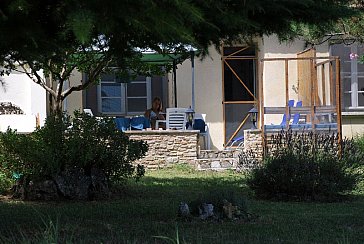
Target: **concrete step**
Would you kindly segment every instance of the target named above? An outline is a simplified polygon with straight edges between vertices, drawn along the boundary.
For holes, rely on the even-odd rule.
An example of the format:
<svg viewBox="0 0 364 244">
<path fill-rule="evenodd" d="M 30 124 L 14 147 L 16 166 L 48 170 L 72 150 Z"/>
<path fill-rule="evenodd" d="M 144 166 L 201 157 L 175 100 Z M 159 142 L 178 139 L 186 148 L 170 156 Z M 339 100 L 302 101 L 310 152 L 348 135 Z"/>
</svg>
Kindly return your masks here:
<svg viewBox="0 0 364 244">
<path fill-rule="evenodd" d="M 201 170 L 217 170 L 215 171 L 230 169 L 236 169 L 239 160 L 238 157 L 233 157 L 235 158 L 214 158 L 196 159 L 195 162 L 196 169 Z"/>
</svg>

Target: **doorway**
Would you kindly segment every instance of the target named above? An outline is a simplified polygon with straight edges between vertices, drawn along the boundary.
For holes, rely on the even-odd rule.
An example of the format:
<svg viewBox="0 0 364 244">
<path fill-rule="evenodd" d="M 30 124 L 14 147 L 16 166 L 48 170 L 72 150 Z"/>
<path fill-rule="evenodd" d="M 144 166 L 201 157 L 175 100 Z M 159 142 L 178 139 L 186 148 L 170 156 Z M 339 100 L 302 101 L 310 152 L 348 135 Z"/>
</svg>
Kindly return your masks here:
<svg viewBox="0 0 364 244">
<path fill-rule="evenodd" d="M 243 136 L 245 129 L 250 129 L 252 125 L 249 114 L 249 110 L 256 106 L 258 102 L 256 77 L 257 71 L 257 60 L 255 47 L 243 46 L 234 46 L 232 47 L 223 47 L 222 53 L 223 53 L 222 59 L 223 97 L 222 105 L 223 103 L 224 131 L 224 146 L 228 145 L 231 141 Z"/>
</svg>

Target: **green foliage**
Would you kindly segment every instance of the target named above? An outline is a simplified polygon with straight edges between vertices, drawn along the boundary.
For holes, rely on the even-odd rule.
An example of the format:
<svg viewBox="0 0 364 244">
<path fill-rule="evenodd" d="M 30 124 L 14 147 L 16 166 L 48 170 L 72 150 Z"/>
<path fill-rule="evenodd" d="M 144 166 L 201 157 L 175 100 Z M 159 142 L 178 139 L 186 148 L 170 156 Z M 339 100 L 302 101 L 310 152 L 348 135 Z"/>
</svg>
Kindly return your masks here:
<svg viewBox="0 0 364 244">
<path fill-rule="evenodd" d="M 208 46 L 215 45 L 219 50 L 222 40 L 225 44 L 250 41 L 256 36 L 275 33 L 281 36 L 291 31 L 292 23 L 304 23 L 319 25 L 352 13 L 347 0 L 334 0 L 318 1 L 306 0 L 296 1 L 278 0 L 274 1 L 268 0 L 242 1 L 238 0 L 226 1 L 217 0 L 203 1 L 180 0 L 162 1 L 151 0 L 135 1 L 120 1 L 116 0 L 104 1 L 75 0 L 61 1 L 21 0 L 1 0 L 0 5 L 0 64 L 4 68 L 0 73 L 4 75 L 14 70 L 27 73 L 35 82 L 43 87 L 53 98 L 56 105 L 52 109 L 61 111 L 61 101 L 74 91 L 78 91 L 98 82 L 100 74 L 111 66 L 144 74 L 162 69 L 150 67 L 154 65 L 141 62 L 141 54 L 143 50 L 154 50 L 162 54 L 177 53 L 188 54 L 191 46 L 198 48 L 204 55 L 208 53 Z M 75 70 L 86 73 L 88 78 L 81 84 L 64 89 L 63 85 Z M 47 86 L 45 79 L 37 74 L 41 70 L 59 86 Z"/>
<path fill-rule="evenodd" d="M 19 172 L 28 180 L 49 179 L 64 170 L 69 169 L 81 169 L 88 175 L 93 167 L 103 170 L 109 180 L 114 182 L 123 180 L 130 177 L 140 178 L 144 173 L 144 168 L 140 166 L 134 166 L 132 162 L 144 156 L 147 150 L 147 144 L 142 141 L 131 140 L 122 132 L 116 129 L 113 120 L 109 118 L 98 119 L 90 116 L 84 113 L 75 112 L 73 121 L 68 115 L 56 116 L 49 116 L 46 121 L 45 126 L 28 135 L 18 134 L 14 131 L 9 130 L 5 133 L 0 135 L 0 139 L 3 144 L 3 152 L 4 156 L 1 161 L 1 167 L 10 175 L 14 172 Z"/>
<path fill-rule="evenodd" d="M 263 198 L 283 200 L 335 200 L 340 194 L 354 189 L 358 178 L 355 169 L 361 165 L 364 165 L 363 155 L 357 148 L 353 142 L 349 140 L 345 140 L 342 145 L 342 158 L 338 152 L 337 135 L 328 135 L 308 133 L 294 134 L 291 132 L 282 132 L 272 139 L 273 145 L 269 154 L 260 167 L 253 169 L 247 182 L 248 186 L 253 189 L 257 196 Z"/>
</svg>

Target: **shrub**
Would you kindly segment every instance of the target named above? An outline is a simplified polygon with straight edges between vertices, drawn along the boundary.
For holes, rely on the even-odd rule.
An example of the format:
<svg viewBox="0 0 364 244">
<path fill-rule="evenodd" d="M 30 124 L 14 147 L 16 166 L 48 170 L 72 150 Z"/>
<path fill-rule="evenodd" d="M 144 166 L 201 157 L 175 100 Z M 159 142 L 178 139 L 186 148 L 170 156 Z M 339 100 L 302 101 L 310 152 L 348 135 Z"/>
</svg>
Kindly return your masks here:
<svg viewBox="0 0 364 244">
<path fill-rule="evenodd" d="M 21 173 L 26 181 L 32 181 L 52 179 L 56 175 L 65 170 L 81 170 L 88 176 L 92 168 L 97 168 L 103 171 L 107 178 L 113 182 L 122 181 L 130 177 L 141 177 L 145 170 L 140 166 L 134 166 L 132 162 L 144 156 L 147 151 L 147 144 L 142 141 L 131 140 L 122 132 L 116 129 L 115 125 L 112 119 L 108 118 L 103 118 L 99 119 L 80 112 L 75 112 L 73 121 L 69 115 L 55 116 L 49 116 L 46 120 L 44 127 L 38 129 L 34 132 L 26 135 L 22 134 L 18 134 L 14 131 L 10 130 L 0 135 L 0 140 L 3 145 L 3 152 L 5 157 L 0 161 L 1 166 L 8 176 L 15 172 Z"/>
<path fill-rule="evenodd" d="M 272 137 L 271 147 L 266 158 L 261 166 L 251 171 L 247 183 L 254 191 L 257 196 L 263 198 L 283 200 L 335 200 L 343 192 L 354 189 L 358 178 L 354 169 L 363 164 L 363 155 L 358 149 L 352 140 L 344 140 L 342 144 L 342 158 L 338 152 L 337 135 L 332 134 L 296 133 L 288 131 Z"/>
</svg>

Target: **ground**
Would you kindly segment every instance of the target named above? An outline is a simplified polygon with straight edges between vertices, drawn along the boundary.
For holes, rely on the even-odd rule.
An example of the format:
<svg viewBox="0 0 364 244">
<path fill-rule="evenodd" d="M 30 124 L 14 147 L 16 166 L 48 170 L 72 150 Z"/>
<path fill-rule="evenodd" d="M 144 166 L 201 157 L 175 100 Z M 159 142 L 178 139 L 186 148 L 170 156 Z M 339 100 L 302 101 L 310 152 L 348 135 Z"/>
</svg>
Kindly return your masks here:
<svg viewBox="0 0 364 244">
<path fill-rule="evenodd" d="M 168 237 L 176 241 L 177 232 L 182 243 L 339 243 L 364 243 L 364 195 L 358 191 L 352 194 L 351 200 L 334 203 L 304 203 L 292 202 L 288 203 L 254 200 L 253 196 L 245 184 L 243 175 L 232 171 L 224 172 L 197 172 L 186 166 L 179 166 L 171 169 L 148 171 L 145 177 L 138 183 L 130 182 L 126 191 L 120 190 L 121 194 L 119 198 L 107 201 L 46 203 L 32 202 L 19 202 L 7 200 L 3 198 L 0 202 L 0 243 L 29 243 L 31 238 L 36 243 L 42 242 L 47 243 L 53 242 L 64 243 L 68 241 L 78 243 L 169 243 L 154 236 Z M 228 192 L 237 196 L 242 196 L 247 199 L 248 211 L 254 214 L 255 218 L 249 221 L 216 221 L 184 220 L 177 217 L 177 210 L 181 201 L 190 202 L 204 196 L 210 196 L 222 194 Z"/>
</svg>

